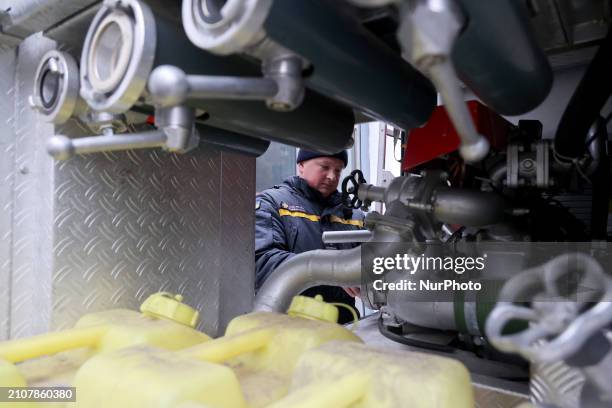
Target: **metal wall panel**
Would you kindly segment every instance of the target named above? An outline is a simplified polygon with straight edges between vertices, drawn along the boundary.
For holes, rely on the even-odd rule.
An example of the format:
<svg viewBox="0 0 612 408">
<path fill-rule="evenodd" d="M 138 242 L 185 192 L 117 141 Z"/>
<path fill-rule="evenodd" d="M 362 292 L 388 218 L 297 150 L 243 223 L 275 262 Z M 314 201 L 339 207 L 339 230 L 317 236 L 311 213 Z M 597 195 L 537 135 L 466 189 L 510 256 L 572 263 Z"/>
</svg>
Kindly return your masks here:
<svg viewBox="0 0 612 408">
<path fill-rule="evenodd" d="M 14 145 L 15 137 L 13 124 L 14 116 L 14 93 L 16 54 L 16 49 L 5 49 L 0 52 L 0 119 L 0 168 L 0 340 L 8 338 L 9 334 L 10 310 L 11 263 L 13 198 L 14 174 Z"/>
<path fill-rule="evenodd" d="M 233 302 L 222 302 L 220 312 L 220 322 L 223 326 L 234 316 L 252 311 L 254 294 L 254 219 L 256 167 L 255 160 L 250 158 L 246 160 L 244 156 L 238 154 L 223 152 L 222 157 L 221 177 L 222 181 L 221 208 L 221 238 L 220 265 L 223 276 L 220 288 L 220 296 L 230 298 Z"/>
<path fill-rule="evenodd" d="M 215 333 L 218 325 L 221 279 L 219 258 L 220 236 L 220 152 L 199 150 L 182 157 L 155 150 L 142 150 L 123 153 L 96 154 L 77 157 L 56 165 L 55 196 L 54 249 L 55 264 L 53 329 L 69 327 L 81 314 L 97 310 L 121 307 L 136 309 L 149 294 L 160 290 L 183 294 L 186 301 L 201 312 L 202 328 L 208 333 Z"/>
<path fill-rule="evenodd" d="M 18 37 L 24 38 L 35 32 L 46 30 L 61 22 L 68 17 L 73 15 L 101 1 L 97 0 L 0 0 L 1 19 L 0 21 L 3 27 L 3 31 Z"/>
<path fill-rule="evenodd" d="M 13 219 L 10 338 L 48 331 L 51 311 L 52 255 L 52 205 L 53 161 L 46 152 L 44 144 L 47 136 L 53 132 L 53 126 L 42 122 L 26 101 L 31 94 L 34 74 L 38 62 L 44 53 L 56 46 L 54 42 L 38 34 L 27 38 L 19 47 L 15 80 L 15 114 L 13 123 L 15 135 L 15 167 L 13 199 Z"/>
<path fill-rule="evenodd" d="M 137 309 L 142 301 L 152 292 L 165 291 L 184 294 L 184 301 L 200 311 L 201 321 L 199 328 L 212 335 L 218 335 L 235 315 L 250 311 L 253 299 L 255 159 L 222 152 L 207 145 L 184 155 L 169 154 L 158 149 L 77 156 L 64 162 L 54 162 L 45 151 L 45 140 L 56 131 L 52 126 L 42 123 L 26 102 L 31 90 L 34 70 L 41 55 L 56 43 L 37 34 L 20 45 L 16 91 L 13 96 L 16 113 L 6 137 L 11 138 L 11 130 L 15 135 L 15 155 L 5 148 L 2 177 L 14 174 L 14 183 L 4 183 L 1 191 L 4 207 L 16 209 L 2 214 L 0 225 L 9 225 L 7 238 L 0 249 L 7 253 L 0 270 L 0 292 L 10 286 L 10 302 L 0 305 L 0 338 L 16 338 L 71 327 L 82 314 L 119 307 Z M 82 136 L 88 132 L 72 121 L 57 131 L 73 137 Z M 3 113 L 9 113 L 12 104 L 0 105 Z M 1 59 L 0 64 L 9 63 L 8 59 Z M 9 170 L 11 162 L 17 171 Z"/>
</svg>

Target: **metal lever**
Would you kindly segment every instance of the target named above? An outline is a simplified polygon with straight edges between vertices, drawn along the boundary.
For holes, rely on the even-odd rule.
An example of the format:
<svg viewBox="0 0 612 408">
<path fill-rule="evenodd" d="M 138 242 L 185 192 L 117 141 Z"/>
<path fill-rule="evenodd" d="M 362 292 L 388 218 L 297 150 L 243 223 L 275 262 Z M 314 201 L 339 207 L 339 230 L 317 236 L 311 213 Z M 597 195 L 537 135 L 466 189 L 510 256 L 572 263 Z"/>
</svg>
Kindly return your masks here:
<svg viewBox="0 0 612 408">
<path fill-rule="evenodd" d="M 111 125 L 101 128 L 103 135 L 78 138 L 73 139 L 63 135 L 56 135 L 50 138 L 47 143 L 47 152 L 57 160 L 65 160 L 76 154 L 81 154 L 112 151 L 161 147 L 169 152 L 184 153 L 196 147 L 199 142 L 199 135 L 194 126 L 194 113 L 192 109 L 186 107 L 178 106 L 168 108 L 158 109 L 156 113 L 156 123 L 160 129 L 137 133 L 117 134 Z"/>
<path fill-rule="evenodd" d="M 188 75 L 178 67 L 167 65 L 159 66 L 151 73 L 148 83 L 148 89 L 154 101 L 158 106 L 165 107 L 181 105 L 189 100 L 208 99 L 253 100 L 264 100 L 270 109 L 278 111 L 291 111 L 298 107 L 303 100 L 304 92 L 301 69 L 303 64 L 298 57 L 275 59 L 264 66 L 265 77 L 239 77 Z"/>
<path fill-rule="evenodd" d="M 51 156 L 58 160 L 65 160 L 76 154 L 81 154 L 132 149 L 162 147 L 166 142 L 166 136 L 163 130 L 156 130 L 146 132 L 127 134 L 116 134 L 112 133 L 102 136 L 94 136 L 72 139 L 63 135 L 56 135 L 50 138 L 47 143 L 47 150 Z"/>
<path fill-rule="evenodd" d="M 456 4 L 451 0 L 419 0 L 412 10 L 406 7 L 398 33 L 398 38 L 408 58 L 420 70 L 431 78 L 442 97 L 447 112 L 452 121 L 461 140 L 461 145 L 459 151 L 463 159 L 467 162 L 475 162 L 484 158 L 488 152 L 489 146 L 487 139 L 477 133 L 470 114 L 466 106 L 458 79 L 450 58 L 454 43 L 464 23 L 465 18 Z"/>
</svg>

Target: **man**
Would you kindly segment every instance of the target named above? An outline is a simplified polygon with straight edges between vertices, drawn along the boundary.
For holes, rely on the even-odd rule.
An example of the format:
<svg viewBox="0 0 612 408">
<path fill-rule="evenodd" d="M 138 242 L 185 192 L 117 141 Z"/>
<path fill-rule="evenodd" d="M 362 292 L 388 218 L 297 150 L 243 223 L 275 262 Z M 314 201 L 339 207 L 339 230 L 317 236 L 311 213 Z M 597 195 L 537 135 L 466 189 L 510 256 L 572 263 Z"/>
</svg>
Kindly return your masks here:
<svg viewBox="0 0 612 408">
<path fill-rule="evenodd" d="M 337 190 L 342 169 L 347 165 L 348 156 L 346 150 L 333 155 L 328 155 L 306 150 L 300 150 L 297 157 L 298 175 L 290 177 L 281 184 L 260 193 L 256 199 L 256 228 L 255 235 L 256 281 L 256 291 L 260 288 L 265 280 L 281 263 L 302 252 L 324 248 L 347 249 L 356 246 L 352 244 L 342 244 L 324 245 L 322 241 L 322 232 L 327 231 L 354 230 L 363 229 L 364 214 L 360 211 L 348 209 L 343 205 L 340 194 Z M 354 306 L 354 297 L 359 294 L 359 288 L 343 288 L 331 286 L 317 286 L 304 291 L 301 295 L 312 296 L 320 293 L 326 302 L 339 302 Z M 339 308 L 340 314 L 339 322 L 344 323 L 352 320 L 351 314 L 344 308 Z"/>
</svg>

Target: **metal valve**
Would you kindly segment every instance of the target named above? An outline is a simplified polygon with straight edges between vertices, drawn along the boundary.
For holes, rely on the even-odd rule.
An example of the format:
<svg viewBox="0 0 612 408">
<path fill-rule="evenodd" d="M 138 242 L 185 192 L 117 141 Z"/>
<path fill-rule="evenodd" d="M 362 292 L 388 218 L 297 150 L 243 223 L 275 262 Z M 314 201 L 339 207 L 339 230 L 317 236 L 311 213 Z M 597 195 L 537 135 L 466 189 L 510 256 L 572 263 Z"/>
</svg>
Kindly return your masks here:
<svg viewBox="0 0 612 408">
<path fill-rule="evenodd" d="M 592 335 L 606 327 L 612 322 L 612 279 L 606 276 L 600 264 L 590 256 L 580 253 L 569 253 L 560 256 L 538 267 L 524 271 L 509 281 L 504 287 L 499 297 L 503 300 L 495 308 L 487 320 L 486 331 L 492 344 L 502 351 L 519 353 L 531 361 L 552 362 L 566 359 L 576 353 Z M 511 320 L 529 321 L 530 325 L 526 330 L 512 334 L 506 334 L 503 330 Z M 567 283 L 571 290 L 563 292 L 560 288 L 560 283 Z M 531 307 L 515 304 L 517 302 L 531 302 Z M 576 280 L 574 288 L 570 284 L 572 280 Z M 594 306 L 587 308 L 588 304 L 596 302 Z M 600 295 L 595 299 L 595 292 Z"/>
<path fill-rule="evenodd" d="M 365 210 L 369 206 L 369 202 L 361 200 L 358 195 L 359 186 L 367 183 L 362 172 L 358 169 L 351 171 L 350 175 L 345 177 L 342 183 L 342 199 L 346 207 L 351 208 L 359 209 L 363 207 Z"/>
</svg>

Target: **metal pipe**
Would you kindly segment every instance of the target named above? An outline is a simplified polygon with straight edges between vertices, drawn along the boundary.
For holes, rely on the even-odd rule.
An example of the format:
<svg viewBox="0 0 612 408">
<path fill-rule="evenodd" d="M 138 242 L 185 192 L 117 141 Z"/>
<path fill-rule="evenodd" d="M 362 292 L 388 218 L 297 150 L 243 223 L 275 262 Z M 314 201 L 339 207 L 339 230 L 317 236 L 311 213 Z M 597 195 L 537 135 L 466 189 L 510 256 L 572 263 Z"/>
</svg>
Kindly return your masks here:
<svg viewBox="0 0 612 408">
<path fill-rule="evenodd" d="M 502 198 L 493 193 L 482 192 L 469 190 L 445 188 L 438 188 L 435 192 L 435 198 L 432 205 L 432 212 L 434 217 L 440 222 L 457 224 L 468 226 L 481 226 L 499 223 L 504 217 L 508 207 Z"/>
<path fill-rule="evenodd" d="M 603 117 L 599 116 L 591 126 L 588 131 L 585 143 L 586 149 L 591 159 L 590 163 L 585 169 L 585 173 L 588 175 L 592 175 L 598 168 L 603 155 L 606 154 L 607 134 L 607 125 Z"/>
<path fill-rule="evenodd" d="M 590 63 L 569 102 L 560 120 L 555 137 L 554 144 L 555 152 L 559 155 L 571 159 L 580 158 L 585 151 L 584 137 L 598 117 L 602 108 L 612 92 L 612 78 L 610 74 L 612 70 L 612 28 L 603 41 L 594 57 Z"/>
<path fill-rule="evenodd" d="M 372 236 L 372 232 L 367 230 L 358 230 L 354 231 L 325 231 L 322 235 L 323 244 L 342 243 L 351 243 L 366 242 L 370 240 Z"/>
<path fill-rule="evenodd" d="M 503 186 L 504 180 L 506 179 L 507 169 L 507 164 L 504 162 L 494 167 L 489 176 L 491 181 L 496 187 L 500 187 Z"/>
<path fill-rule="evenodd" d="M 258 157 L 264 153 L 268 149 L 270 142 L 266 140 L 255 138 L 213 127 L 200 124 L 196 124 L 196 128 L 200 136 L 201 142 L 210 144 L 227 151 L 244 154 L 249 156 Z"/>
<path fill-rule="evenodd" d="M 349 250 L 316 250 L 300 253 L 278 266 L 264 282 L 255 299 L 254 306 L 254 311 L 274 311 L 284 313 L 289 306 L 292 298 L 308 288 L 319 285 L 357 286 L 361 284 L 361 248 L 357 247 Z"/>
<path fill-rule="evenodd" d="M 452 60 L 460 78 L 484 103 L 504 115 L 517 115 L 530 111 L 541 103 L 551 90 L 553 78 L 552 70 L 546 57 L 538 45 L 531 28 L 524 2 L 511 0 L 486 1 L 476 0 L 458 0 L 467 17 L 467 24 L 457 39 L 452 51 Z"/>
<path fill-rule="evenodd" d="M 347 0 L 351 3 L 356 6 L 360 7 L 369 8 L 373 8 L 387 6 L 393 4 L 399 3 L 401 0 Z"/>
<path fill-rule="evenodd" d="M 387 189 L 384 187 L 380 187 L 369 184 L 362 184 L 358 186 L 357 194 L 358 198 L 363 201 L 380 202 L 384 202 L 386 194 Z"/>
<path fill-rule="evenodd" d="M 610 193 L 609 170 L 610 158 L 607 150 L 608 134 L 605 120 L 600 116 L 591 127 L 588 134 L 587 142 L 588 144 L 587 149 L 592 159 L 592 161 L 586 171 L 592 182 L 591 214 L 590 227 L 590 231 L 591 239 L 602 240 L 607 240 L 607 229 L 609 214 L 609 203 Z"/>
<path fill-rule="evenodd" d="M 322 0 L 284 0 L 280 1 L 258 0 L 228 0 L 221 9 L 218 18 L 206 22 L 199 13 L 210 0 L 183 0 L 183 23 L 190 39 L 200 47 L 221 54 L 245 51 L 253 40 L 262 35 L 290 50 L 309 61 L 313 68 L 305 78 L 305 86 L 347 103 L 372 117 L 381 119 L 403 129 L 409 129 L 420 125 L 428 119 L 435 106 L 436 98 L 434 88 L 426 78 L 369 32 L 351 15 L 344 10 L 341 3 Z"/>
<path fill-rule="evenodd" d="M 274 2 L 264 26 L 267 34 L 274 40 L 308 59 L 314 67 L 314 71 L 306 80 L 306 85 L 325 94 L 334 95 L 376 118 L 380 118 L 402 129 L 408 129 L 419 126 L 428 120 L 436 104 L 436 93 L 430 82 L 410 65 L 384 45 L 335 2 L 320 0 L 286 0 Z"/>
<path fill-rule="evenodd" d="M 88 31 L 82 54 L 81 93 L 91 107 L 101 111 L 122 112 L 133 107 L 141 99 L 139 103 L 152 104 L 152 100 L 146 90 L 147 81 L 154 67 L 170 64 L 189 74 L 220 75 L 253 78 L 261 75 L 261 67 L 240 57 L 218 57 L 193 46 L 178 23 L 152 11 L 146 4 L 137 0 L 123 0 L 120 8 L 113 2 L 106 3 L 96 15 Z M 306 92 L 303 103 L 295 111 L 278 113 L 271 111 L 260 101 L 248 101 L 200 99 L 189 101 L 189 106 L 206 111 L 209 117 L 207 124 L 241 134 L 269 140 L 273 140 L 327 153 L 335 153 L 350 146 L 354 120 L 352 111 L 349 107 L 312 92 Z M 109 62 L 127 59 L 127 64 L 120 66 Z"/>
<path fill-rule="evenodd" d="M 264 282 L 255 299 L 254 306 L 254 311 L 268 311 L 285 312 L 294 296 L 311 287 L 321 285 L 358 286 L 362 284 L 361 263 L 361 248 L 357 247 L 346 250 L 316 250 L 300 253 L 277 267 Z M 397 231 L 386 228 L 375 228 L 371 242 L 388 242 L 386 248 L 381 255 L 394 254 L 396 249 L 393 244 L 400 242 L 402 238 Z"/>
<path fill-rule="evenodd" d="M 272 111 L 259 101 L 248 101 L 232 102 L 217 100 L 195 100 L 187 102 L 194 107 L 203 107 L 210 116 L 206 121 L 209 125 L 255 137 L 287 144 L 310 150 L 333 154 L 341 150 L 351 147 L 353 142 L 352 137 L 354 118 L 352 110 L 331 100 L 313 91 L 306 90 L 306 95 L 302 104 L 296 110 L 281 113 Z"/>
</svg>

